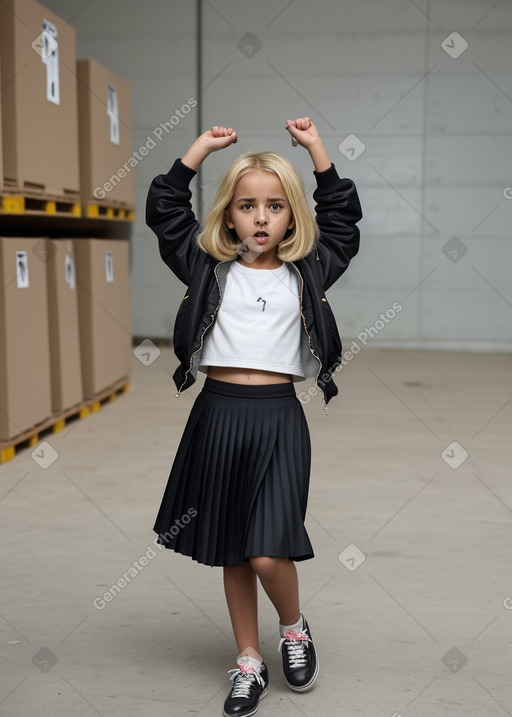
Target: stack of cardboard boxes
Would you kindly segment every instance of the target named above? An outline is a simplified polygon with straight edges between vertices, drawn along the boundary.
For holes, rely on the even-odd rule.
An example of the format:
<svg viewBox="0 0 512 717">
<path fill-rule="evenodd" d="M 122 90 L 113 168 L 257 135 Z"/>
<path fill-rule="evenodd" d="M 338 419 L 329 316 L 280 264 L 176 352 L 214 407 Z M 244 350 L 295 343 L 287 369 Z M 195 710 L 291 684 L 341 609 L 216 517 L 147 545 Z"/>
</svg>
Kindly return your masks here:
<svg viewBox="0 0 512 717">
<path fill-rule="evenodd" d="M 120 171 L 133 152 L 130 84 L 93 60 L 76 60 L 75 29 L 34 0 L 2 0 L 0 7 L 0 60 L 2 93 L 0 99 L 0 333 L 0 443 L 15 439 L 44 421 L 92 399 L 129 375 L 131 366 L 131 329 L 129 279 L 129 222 L 125 238 L 104 238 L 84 237 L 84 219 L 112 216 L 125 220 L 133 217 L 134 201 L 133 173 Z M 53 237 L 45 222 L 62 211 L 75 226 L 64 239 L 60 231 Z M 12 213 L 19 215 L 19 227 L 12 224 Z M 8 214 L 11 221 L 1 226 Z"/>
</svg>

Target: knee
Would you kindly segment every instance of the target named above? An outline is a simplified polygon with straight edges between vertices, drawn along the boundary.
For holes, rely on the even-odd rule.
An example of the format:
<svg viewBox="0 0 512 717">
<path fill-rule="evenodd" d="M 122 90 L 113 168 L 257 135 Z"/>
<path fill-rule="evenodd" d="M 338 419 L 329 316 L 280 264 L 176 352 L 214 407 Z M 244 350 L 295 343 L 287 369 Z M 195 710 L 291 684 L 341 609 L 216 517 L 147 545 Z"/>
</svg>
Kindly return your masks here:
<svg viewBox="0 0 512 717">
<path fill-rule="evenodd" d="M 274 574 L 280 559 L 272 556 L 257 556 L 249 558 L 249 562 L 255 573 L 260 577 L 270 577 Z"/>
</svg>

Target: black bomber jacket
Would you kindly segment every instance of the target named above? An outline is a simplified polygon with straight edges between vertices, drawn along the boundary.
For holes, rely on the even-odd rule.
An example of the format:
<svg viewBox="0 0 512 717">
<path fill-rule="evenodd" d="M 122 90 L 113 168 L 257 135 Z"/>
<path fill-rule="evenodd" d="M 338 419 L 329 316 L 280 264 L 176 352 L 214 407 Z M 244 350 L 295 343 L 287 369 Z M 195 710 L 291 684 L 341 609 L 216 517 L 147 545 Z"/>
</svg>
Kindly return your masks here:
<svg viewBox="0 0 512 717">
<path fill-rule="evenodd" d="M 195 382 L 205 333 L 213 324 L 219 308 L 229 264 L 235 260 L 220 261 L 203 251 L 194 240 L 201 228 L 192 211 L 189 185 L 196 172 L 177 159 L 168 173 L 157 176 L 151 183 L 146 203 L 146 222 L 157 236 L 161 258 L 178 278 L 188 287 L 176 315 L 173 337 L 173 349 L 180 363 L 173 376 L 179 394 Z M 342 275 L 359 249 L 359 230 L 356 224 L 363 216 L 356 188 L 351 179 L 340 179 L 334 165 L 328 169 L 322 172 L 314 171 L 317 187 L 313 195 L 320 236 L 313 249 L 305 258 L 291 263 L 298 273 L 304 331 L 301 341 L 301 360 L 316 362 L 315 390 L 322 390 L 325 412 L 327 402 L 339 392 L 332 375 L 341 364 L 341 343 L 334 315 L 324 293 Z"/>
</svg>

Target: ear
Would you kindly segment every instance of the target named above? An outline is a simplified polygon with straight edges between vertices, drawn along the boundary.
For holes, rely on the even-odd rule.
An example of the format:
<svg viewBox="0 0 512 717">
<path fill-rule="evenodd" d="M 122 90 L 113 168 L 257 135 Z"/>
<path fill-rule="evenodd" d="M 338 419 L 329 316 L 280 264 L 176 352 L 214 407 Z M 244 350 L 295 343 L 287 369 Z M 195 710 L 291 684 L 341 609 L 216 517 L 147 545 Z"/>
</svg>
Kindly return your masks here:
<svg viewBox="0 0 512 717">
<path fill-rule="evenodd" d="M 224 220 L 226 225 L 229 229 L 234 229 L 234 224 L 232 220 L 231 214 L 229 209 L 226 209 L 225 212 L 224 216 Z"/>
<path fill-rule="evenodd" d="M 293 215 L 292 217 L 289 224 L 287 228 L 289 230 L 293 230 L 295 227 L 295 221 Z"/>
</svg>

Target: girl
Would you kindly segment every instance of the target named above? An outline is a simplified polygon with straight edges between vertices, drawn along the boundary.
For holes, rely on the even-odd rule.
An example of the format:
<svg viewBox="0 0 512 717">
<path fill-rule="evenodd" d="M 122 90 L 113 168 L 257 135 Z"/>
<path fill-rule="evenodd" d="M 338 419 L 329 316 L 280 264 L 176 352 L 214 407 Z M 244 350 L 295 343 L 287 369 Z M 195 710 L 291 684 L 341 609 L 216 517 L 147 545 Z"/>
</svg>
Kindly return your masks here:
<svg viewBox="0 0 512 717">
<path fill-rule="evenodd" d="M 195 382 L 198 370 L 207 374 L 203 388 L 193 405 L 178 448 L 154 528 L 159 543 L 204 564 L 223 567 L 225 595 L 239 654 L 223 712 L 226 717 L 253 715 L 268 689 L 268 672 L 259 651 L 257 615 L 257 577 L 278 612 L 284 677 L 291 690 L 307 691 L 317 679 L 319 665 L 309 626 L 300 611 L 296 562 L 315 557 L 305 526 L 311 456 L 309 433 L 303 409 L 295 393 L 294 382 L 313 376 L 325 404 L 338 392 L 331 375 L 341 363 L 341 342 L 325 292 L 342 274 L 359 248 L 357 221 L 363 216 L 353 181 L 339 178 L 313 122 L 307 117 L 286 121 L 286 130 L 311 155 L 316 179 L 316 222 L 309 210 L 301 175 L 285 158 L 272 152 L 242 154 L 232 165 L 218 190 L 202 232 L 191 209 L 189 184 L 207 155 L 238 141 L 233 128 L 215 127 L 201 135 L 167 174 L 154 178 L 148 194 L 146 220 L 157 236 L 162 259 L 188 288 L 176 316 L 173 343 L 180 364 L 173 377 L 179 394 Z"/>
</svg>

